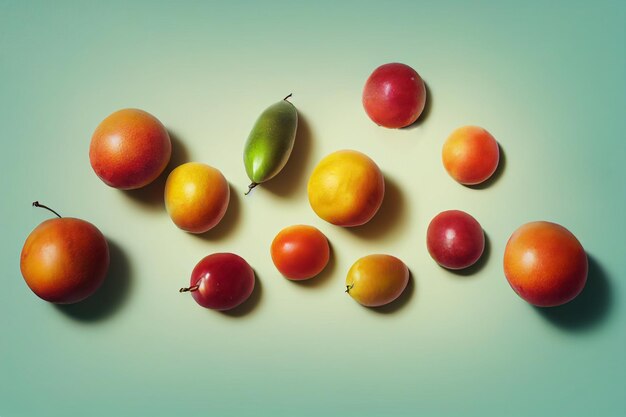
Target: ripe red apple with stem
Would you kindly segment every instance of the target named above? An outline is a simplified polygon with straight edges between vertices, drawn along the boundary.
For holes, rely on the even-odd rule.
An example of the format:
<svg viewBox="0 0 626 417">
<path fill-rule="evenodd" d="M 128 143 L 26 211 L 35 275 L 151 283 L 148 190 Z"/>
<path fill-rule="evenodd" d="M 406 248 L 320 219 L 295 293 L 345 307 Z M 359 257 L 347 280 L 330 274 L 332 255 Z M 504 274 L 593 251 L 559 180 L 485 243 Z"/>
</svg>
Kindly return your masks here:
<svg viewBox="0 0 626 417">
<path fill-rule="evenodd" d="M 57 212 L 35 200 L 32 206 L 44 208 L 54 213 L 57 217 L 43 222 L 32 231 L 26 240 L 21 253 L 20 264 L 21 272 L 26 283 L 35 294 L 46 301 L 62 304 L 76 303 L 93 294 L 101 285 L 105 278 L 109 265 L 109 250 L 107 242 L 100 230 L 87 221 L 75 218 L 63 218 Z"/>
<path fill-rule="evenodd" d="M 179 292 L 190 292 L 197 303 L 206 308 L 223 311 L 233 309 L 248 299 L 254 290 L 255 278 L 254 272 L 248 263 L 238 255 L 230 253 L 215 253 L 204 258 L 196 265 L 192 272 L 189 287 L 181 288 Z"/>
</svg>

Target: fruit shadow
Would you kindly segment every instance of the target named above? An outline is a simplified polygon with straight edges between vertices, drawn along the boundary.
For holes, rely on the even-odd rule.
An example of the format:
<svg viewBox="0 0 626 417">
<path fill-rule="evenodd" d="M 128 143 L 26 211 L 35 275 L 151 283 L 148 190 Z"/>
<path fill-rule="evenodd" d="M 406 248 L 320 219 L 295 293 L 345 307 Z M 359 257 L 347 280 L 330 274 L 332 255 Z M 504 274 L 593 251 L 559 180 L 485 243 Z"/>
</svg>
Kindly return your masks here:
<svg viewBox="0 0 626 417">
<path fill-rule="evenodd" d="M 176 134 L 168 130 L 172 146 L 172 152 L 169 163 L 159 177 L 151 183 L 142 188 L 131 190 L 126 190 L 120 191 L 130 199 L 146 208 L 154 210 L 164 210 L 164 194 L 165 184 L 168 176 L 171 171 L 178 166 L 189 161 L 189 154 L 184 144 Z"/>
<path fill-rule="evenodd" d="M 241 198 L 235 189 L 229 182 L 230 194 L 228 207 L 224 216 L 216 226 L 207 232 L 199 234 L 191 234 L 196 238 L 208 241 L 215 241 L 224 238 L 235 230 L 239 223 L 241 211 Z"/>
<path fill-rule="evenodd" d="M 345 229 L 359 237 L 367 239 L 375 239 L 390 233 L 401 226 L 405 211 L 405 198 L 401 188 L 393 178 L 385 176 L 385 193 L 382 204 L 378 211 L 370 221 L 363 225 Z"/>
<path fill-rule="evenodd" d="M 500 179 L 504 173 L 507 162 L 506 154 L 501 144 L 498 142 L 499 152 L 499 160 L 498 165 L 495 172 L 488 179 L 483 182 L 479 184 L 471 185 L 466 185 L 466 187 L 477 190 L 485 189 L 489 187 Z"/>
<path fill-rule="evenodd" d="M 54 305 L 57 309 L 66 315 L 78 321 L 87 322 L 96 322 L 110 317 L 121 308 L 128 298 L 131 291 L 131 268 L 128 258 L 120 247 L 116 243 L 109 239 L 107 239 L 109 247 L 110 261 L 108 273 L 102 285 L 93 295 L 78 303 L 74 304 L 60 304 Z"/>
<path fill-rule="evenodd" d="M 323 271 L 316 276 L 310 279 L 304 280 L 287 280 L 294 284 L 293 285 L 312 288 L 324 286 L 330 282 L 333 275 L 337 268 L 336 253 L 331 243 L 329 241 L 330 256 L 327 264 Z"/>
<path fill-rule="evenodd" d="M 278 196 L 286 197 L 294 193 L 299 189 L 306 190 L 307 172 L 313 145 L 313 140 L 310 126 L 306 118 L 299 112 L 297 131 L 293 149 L 287 163 L 281 172 L 275 177 L 260 186 Z"/>
<path fill-rule="evenodd" d="M 575 299 L 564 305 L 553 307 L 533 307 L 541 316 L 554 325 L 564 330 L 575 332 L 588 330 L 598 325 L 609 316 L 614 304 L 614 294 L 611 288 L 610 279 L 606 272 L 597 260 L 592 256 L 588 254 L 588 275 L 586 284 L 583 290 Z"/>
<path fill-rule="evenodd" d="M 221 314 L 227 317 L 237 318 L 245 316 L 251 313 L 258 306 L 261 301 L 263 291 L 262 282 L 259 278 L 258 274 L 255 269 L 255 285 L 253 291 L 248 299 L 240 305 L 230 310 L 224 311 L 220 311 Z"/>
<path fill-rule="evenodd" d="M 466 268 L 457 270 L 448 269 L 443 267 L 440 267 L 458 276 L 468 276 L 476 274 L 480 272 L 484 268 L 488 261 L 491 255 L 492 250 L 491 246 L 491 242 L 489 237 L 487 233 L 483 231 L 484 235 L 484 247 L 483 252 L 480 258 L 472 265 Z"/>
<path fill-rule="evenodd" d="M 426 100 L 424 108 L 422 112 L 416 121 L 410 125 L 399 129 L 404 130 L 411 130 L 416 128 L 422 125 L 429 117 L 431 113 L 432 109 L 433 100 L 432 91 L 428 84 L 425 83 L 426 96 Z"/>
<path fill-rule="evenodd" d="M 373 312 L 384 315 L 391 314 L 396 312 L 408 304 L 410 300 L 414 297 L 415 288 L 416 284 L 415 284 L 412 272 L 409 272 L 409 279 L 407 285 L 401 295 L 395 300 L 388 304 L 378 307 L 363 307 Z"/>
</svg>

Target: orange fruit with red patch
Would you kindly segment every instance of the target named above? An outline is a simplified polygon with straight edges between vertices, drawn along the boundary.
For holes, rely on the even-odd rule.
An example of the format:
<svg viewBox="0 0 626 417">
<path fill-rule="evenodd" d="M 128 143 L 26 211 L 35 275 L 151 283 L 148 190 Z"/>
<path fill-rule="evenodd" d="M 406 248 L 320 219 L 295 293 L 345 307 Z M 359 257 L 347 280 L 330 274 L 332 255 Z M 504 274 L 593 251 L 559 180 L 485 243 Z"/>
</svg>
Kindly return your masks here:
<svg viewBox="0 0 626 417">
<path fill-rule="evenodd" d="M 538 221 L 525 224 L 516 230 L 507 242 L 504 254 L 504 273 L 510 285 L 519 296 L 531 304 L 542 307 L 558 306 L 566 303 L 575 298 L 583 289 L 586 283 L 588 268 L 588 261 L 584 248 L 575 236 L 563 226 L 554 223 L 543 221 Z"/>
<path fill-rule="evenodd" d="M 493 136 L 483 128 L 475 126 L 465 126 L 455 130 L 447 139 L 443 146 L 442 153 L 442 159 L 444 167 L 450 176 L 458 182 L 464 185 L 476 185 L 485 181 L 493 175 L 497 168 L 500 157 L 499 147 L 497 142 Z"/>
<path fill-rule="evenodd" d="M 157 118 L 144 111 L 136 109 L 124 109 L 113 113 L 103 120 L 96 129 L 91 140 L 89 155 L 92 168 L 99 178 L 108 185 L 115 188 L 126 190 L 140 188 L 152 182 L 164 171 L 171 157 L 171 142 L 167 130 Z"/>
<path fill-rule="evenodd" d="M 55 213 L 58 217 L 44 221 L 33 230 L 25 241 L 20 258 L 20 267 L 24 280 L 32 291 L 42 299 L 53 303 L 64 304 L 76 303 L 92 295 L 103 283 L 109 267 L 109 249 L 106 239 L 97 227 L 87 221 L 75 218 L 61 217 L 55 212 L 47 207 L 35 202 L 33 206 L 45 208 Z"/>
</svg>

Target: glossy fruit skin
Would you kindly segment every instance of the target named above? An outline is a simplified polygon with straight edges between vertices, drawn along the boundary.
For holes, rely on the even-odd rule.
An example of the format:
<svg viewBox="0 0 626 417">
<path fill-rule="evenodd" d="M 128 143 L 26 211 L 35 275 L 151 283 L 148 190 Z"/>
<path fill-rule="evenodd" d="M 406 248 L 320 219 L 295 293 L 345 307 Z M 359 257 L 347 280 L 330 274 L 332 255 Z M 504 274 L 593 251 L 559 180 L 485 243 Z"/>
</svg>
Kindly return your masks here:
<svg viewBox="0 0 626 417">
<path fill-rule="evenodd" d="M 107 242 L 100 230 L 90 223 L 83 220 L 69 217 L 51 219 L 44 221 L 33 230 L 25 241 L 21 254 L 20 263 L 21 272 L 26 283 L 35 294 L 44 300 L 54 303 L 65 304 L 77 303 L 94 293 L 102 284 L 106 276 L 109 265 L 109 250 Z"/>
<path fill-rule="evenodd" d="M 402 128 L 410 125 L 418 119 L 424 108 L 426 100 L 426 89 L 423 80 L 415 70 L 407 65 L 399 63 L 389 63 L 376 68 L 367 80 L 363 91 L 362 102 L 365 110 L 372 121 L 381 126 L 389 128 Z"/>
<path fill-rule="evenodd" d="M 360 152 L 351 150 L 342 150 L 330 154 L 323 158 L 315 168 L 308 182 L 308 196 L 311 207 L 319 217 L 334 225 L 349 227 L 362 225 L 368 222 L 377 212 L 383 201 L 385 189 L 384 177 L 380 169 L 372 159 Z"/>
<path fill-rule="evenodd" d="M 196 265 L 191 274 L 190 287 L 199 286 L 197 290 L 191 292 L 194 299 L 198 304 L 206 308 L 223 311 L 233 309 L 248 299 L 254 290 L 255 280 L 254 272 L 248 263 L 238 255 L 230 253 L 215 253 L 204 258 Z"/>
<path fill-rule="evenodd" d="M 136 109 L 124 109 L 113 113 L 103 120 L 96 129 L 91 140 L 89 155 L 92 168 L 99 178 L 108 185 L 115 188 L 125 190 L 140 188 L 154 181 L 165 169 L 171 157 L 171 142 L 168 132 L 159 120 L 147 112 Z"/>
<path fill-rule="evenodd" d="M 406 265 L 399 259 L 390 255 L 378 254 L 362 257 L 353 264 L 348 273 L 346 279 L 346 285 L 348 294 L 354 299 L 362 305 L 368 307 L 377 307 L 390 303 L 399 297 L 407 286 L 409 278 L 409 271 Z"/>
<path fill-rule="evenodd" d="M 458 182 L 464 185 L 474 185 L 479 184 L 491 177 L 496 170 L 499 162 L 499 147 L 497 142 L 493 136 L 483 128 L 475 126 L 465 126 L 455 130 L 447 139 L 443 146 L 442 153 L 442 159 L 444 167 L 450 176 Z"/>
<path fill-rule="evenodd" d="M 325 235 L 315 227 L 306 225 L 295 225 L 284 228 L 280 231 L 272 242 L 270 251 L 273 262 L 282 275 L 291 280 L 302 280 L 309 279 L 319 274 L 326 266 L 329 260 L 330 254 L 330 250 L 328 241 Z"/>
<path fill-rule="evenodd" d="M 574 299 L 583 289 L 587 280 L 588 266 L 588 260 L 584 249 L 576 237 L 566 228 L 555 223 L 540 221 L 525 224 L 516 230 L 509 239 L 505 248 L 504 257 L 504 273 L 513 290 L 523 299 L 534 306 L 547 307 L 562 305 Z"/>
<path fill-rule="evenodd" d="M 270 106 L 259 116 L 250 133 L 245 145 L 243 156 L 246 172 L 250 180 L 256 184 L 260 184 L 271 179 L 279 173 L 287 163 L 294 145 L 298 122 L 297 110 L 293 104 L 285 99 Z"/>
<path fill-rule="evenodd" d="M 170 173 L 166 181 L 164 197 L 167 212 L 177 227 L 191 233 L 203 233 L 213 228 L 221 221 L 227 210 L 230 198 L 230 188 L 228 182 L 219 170 L 208 165 L 195 162 L 190 162 L 179 166 Z"/>
<path fill-rule="evenodd" d="M 483 253 L 485 244 L 484 232 L 479 222 L 469 214 L 459 210 L 449 210 L 440 213 L 432 219 L 427 230 L 427 249 L 432 258 L 441 266 L 448 269 L 456 270 L 466 268 L 476 263 Z"/>
</svg>

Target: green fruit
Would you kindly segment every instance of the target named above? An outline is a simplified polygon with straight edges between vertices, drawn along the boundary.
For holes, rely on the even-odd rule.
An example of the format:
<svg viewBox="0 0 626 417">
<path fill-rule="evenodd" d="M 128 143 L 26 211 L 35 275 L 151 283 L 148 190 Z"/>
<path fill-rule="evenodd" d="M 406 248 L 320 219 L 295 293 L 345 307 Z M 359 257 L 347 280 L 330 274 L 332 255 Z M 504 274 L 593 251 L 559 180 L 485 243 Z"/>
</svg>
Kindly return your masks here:
<svg viewBox="0 0 626 417">
<path fill-rule="evenodd" d="M 296 108 L 287 100 L 291 94 L 282 100 L 270 106 L 260 115 L 252 129 L 245 146 L 244 153 L 244 163 L 248 177 L 252 182 L 249 186 L 248 194 L 251 189 L 277 175 L 287 163 L 293 147 L 296 134 L 298 117 Z"/>
</svg>

